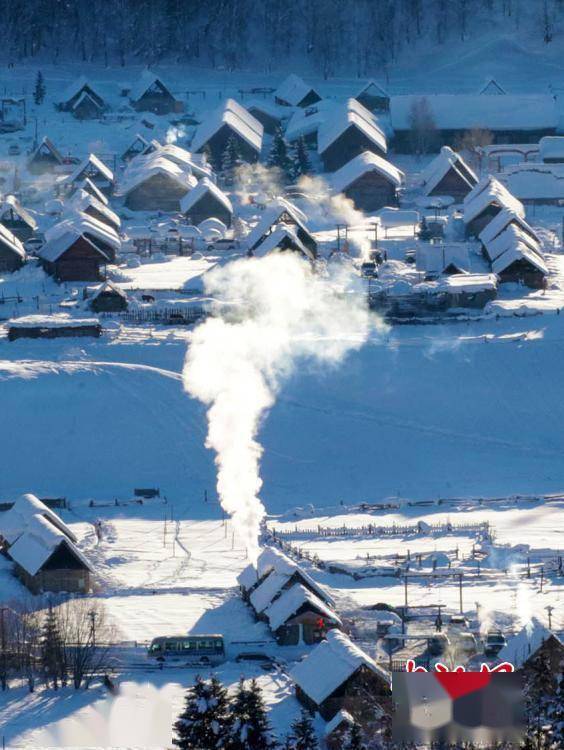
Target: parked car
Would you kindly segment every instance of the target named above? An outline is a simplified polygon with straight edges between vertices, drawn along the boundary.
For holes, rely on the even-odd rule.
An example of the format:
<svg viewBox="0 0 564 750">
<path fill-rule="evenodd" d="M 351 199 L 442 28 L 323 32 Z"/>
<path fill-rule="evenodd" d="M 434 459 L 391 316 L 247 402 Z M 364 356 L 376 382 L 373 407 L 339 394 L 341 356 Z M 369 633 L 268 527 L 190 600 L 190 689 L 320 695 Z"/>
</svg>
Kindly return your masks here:
<svg viewBox="0 0 564 750">
<path fill-rule="evenodd" d="M 492 629 L 487 632 L 484 645 L 484 653 L 488 656 L 496 656 L 507 643 L 506 639 L 501 631 L 496 629 Z"/>
<path fill-rule="evenodd" d="M 459 627 L 464 628 L 469 628 L 469 623 L 465 616 L 461 615 L 452 615 L 450 618 L 450 625 Z"/>
<path fill-rule="evenodd" d="M 441 655 L 447 651 L 450 646 L 450 642 L 446 634 L 442 633 L 437 633 L 430 638 L 429 637 L 428 646 L 428 650 L 431 655 L 436 656 Z"/>
</svg>

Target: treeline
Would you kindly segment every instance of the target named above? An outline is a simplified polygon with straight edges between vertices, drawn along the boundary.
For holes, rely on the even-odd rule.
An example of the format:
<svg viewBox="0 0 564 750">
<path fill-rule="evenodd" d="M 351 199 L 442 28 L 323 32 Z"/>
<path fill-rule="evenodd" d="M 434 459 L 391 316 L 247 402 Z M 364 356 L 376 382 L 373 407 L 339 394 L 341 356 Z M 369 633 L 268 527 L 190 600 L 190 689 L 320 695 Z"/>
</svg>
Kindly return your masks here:
<svg viewBox="0 0 564 750">
<path fill-rule="evenodd" d="M 419 42 L 424 42 L 427 50 L 451 40 L 473 38 L 497 26 L 506 35 L 525 28 L 533 37 L 551 43 L 561 31 L 564 12 L 562 0 L 439 0 L 236 0 L 42 0 L 0 0 L 2 22 L 0 33 L 4 60 L 11 63 L 39 57 L 51 62 L 73 59 L 110 64 L 155 63 L 160 61 L 187 62 L 231 69 L 251 68 L 267 72 L 303 64 L 326 77 L 344 73 L 362 76 L 382 72 Z"/>
<path fill-rule="evenodd" d="M 14 604 L 0 606 L 0 689 L 5 692 L 14 680 L 26 680 L 30 692 L 34 692 L 37 684 L 56 690 L 69 686 L 75 689 L 87 688 L 94 678 L 109 671 L 109 645 L 116 637 L 108 621 L 102 605 L 85 599 L 67 600 L 56 607 L 51 601 L 45 609 L 36 609 L 32 603 L 18 602 Z"/>
</svg>

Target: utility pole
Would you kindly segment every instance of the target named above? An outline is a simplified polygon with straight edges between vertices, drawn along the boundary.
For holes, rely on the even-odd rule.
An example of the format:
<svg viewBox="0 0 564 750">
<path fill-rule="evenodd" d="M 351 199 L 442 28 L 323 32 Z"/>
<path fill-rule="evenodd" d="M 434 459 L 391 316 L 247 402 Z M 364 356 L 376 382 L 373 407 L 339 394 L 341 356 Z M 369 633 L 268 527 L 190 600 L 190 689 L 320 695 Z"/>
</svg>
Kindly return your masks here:
<svg viewBox="0 0 564 750">
<path fill-rule="evenodd" d="M 91 620 L 91 635 L 92 649 L 96 648 L 96 630 L 95 625 L 97 613 L 94 609 L 89 612 L 89 616 Z"/>
<path fill-rule="evenodd" d="M 543 592 L 544 578 L 544 565 L 542 565 L 540 571 L 540 590 L 541 594 Z"/>
<path fill-rule="evenodd" d="M 463 579 L 463 575 L 461 572 L 459 575 L 459 598 L 460 614 L 463 614 L 463 588 L 462 583 Z"/>
<path fill-rule="evenodd" d="M 548 624 L 549 630 L 552 630 L 552 613 L 554 609 L 554 607 L 550 605 L 549 605 L 544 608 L 547 610 L 548 614 Z"/>
<path fill-rule="evenodd" d="M 2 691 L 7 691 L 7 663 L 6 644 L 5 621 L 5 612 L 7 611 L 7 607 L 0 607 L 0 646 L 2 653 L 2 670 L 0 676 L 0 680 Z"/>
</svg>

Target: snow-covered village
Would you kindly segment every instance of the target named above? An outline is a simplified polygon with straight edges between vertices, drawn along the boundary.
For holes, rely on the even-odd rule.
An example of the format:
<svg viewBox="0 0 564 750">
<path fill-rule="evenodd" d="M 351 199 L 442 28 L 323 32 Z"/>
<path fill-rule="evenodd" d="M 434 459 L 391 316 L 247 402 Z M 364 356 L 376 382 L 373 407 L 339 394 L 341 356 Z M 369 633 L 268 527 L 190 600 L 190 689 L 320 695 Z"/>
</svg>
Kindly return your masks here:
<svg viewBox="0 0 564 750">
<path fill-rule="evenodd" d="M 253 8 L 246 0 L 14 2 L 6 5 L 0 61 L 0 403 L 4 426 L 0 446 L 0 735 L 3 750 L 103 748 L 185 750 L 414 750 L 422 748 L 564 750 L 564 704 L 564 10 L 559 0 L 373 0 L 266 0 Z M 414 671 L 457 671 L 489 679 L 518 676 L 519 717 L 498 698 L 474 696 L 472 727 L 463 726 L 461 694 L 448 683 L 401 706 L 398 685 Z M 405 722 L 418 726 L 416 738 L 400 742 L 405 736 Z"/>
</svg>

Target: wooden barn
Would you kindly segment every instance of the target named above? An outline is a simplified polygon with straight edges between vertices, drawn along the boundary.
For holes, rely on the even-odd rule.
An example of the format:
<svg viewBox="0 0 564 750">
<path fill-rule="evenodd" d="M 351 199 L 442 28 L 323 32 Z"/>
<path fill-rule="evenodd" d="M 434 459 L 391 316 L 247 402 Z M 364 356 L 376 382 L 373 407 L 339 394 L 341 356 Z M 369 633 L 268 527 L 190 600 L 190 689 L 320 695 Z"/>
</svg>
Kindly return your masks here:
<svg viewBox="0 0 564 750">
<path fill-rule="evenodd" d="M 24 532 L 8 549 L 8 556 L 15 564 L 16 575 L 33 594 L 48 592 L 89 593 L 91 585 L 92 566 L 75 544 L 66 534 L 43 516 L 38 514 L 31 517 Z"/>
<path fill-rule="evenodd" d="M 241 160 L 251 163 L 256 162 L 261 154 L 264 130 L 263 125 L 244 108 L 233 99 L 227 99 L 210 117 L 197 128 L 191 146 L 192 150 L 198 153 L 209 152 L 215 165 L 221 164 L 224 151 L 230 138 L 235 140 Z"/>
<path fill-rule="evenodd" d="M 25 250 L 20 240 L 2 224 L 0 224 L 0 273 L 13 272 L 22 267 L 26 259 L 26 255 Z"/>
<path fill-rule="evenodd" d="M 137 83 L 130 92 L 130 101 L 132 106 L 138 111 L 144 111 L 151 112 L 158 115 L 163 115 L 173 113 L 179 113 L 183 111 L 183 103 L 175 98 L 168 87 L 164 83 L 160 77 L 148 70 L 145 70 Z"/>
<path fill-rule="evenodd" d="M 350 641 L 348 637 L 335 628 L 327 632 L 327 640 L 322 642 L 291 670 L 290 675 L 295 684 L 297 698 L 306 708 L 313 712 L 317 711 L 326 721 L 330 721 L 339 711 L 345 710 L 361 725 L 366 726 L 384 711 L 390 711 L 391 677 L 366 654 Z"/>
<path fill-rule="evenodd" d="M 45 136 L 29 158 L 27 165 L 28 170 L 31 174 L 38 175 L 54 171 L 64 163 L 64 158 L 49 138 Z"/>
<path fill-rule="evenodd" d="M 124 152 L 121 157 L 123 161 L 127 162 L 139 155 L 144 154 L 146 150 L 150 143 L 141 135 L 137 134 L 134 139 L 129 146 Z"/>
<path fill-rule="evenodd" d="M 0 223 L 22 242 L 30 238 L 37 228 L 37 223 L 33 215 L 22 206 L 14 195 L 6 195 L 0 202 Z"/>
<path fill-rule="evenodd" d="M 265 100 L 253 100 L 247 104 L 246 109 L 251 115 L 263 125 L 264 131 L 269 134 L 274 134 L 277 129 L 281 127 L 282 118 L 284 114 L 280 107 L 272 103 Z"/>
<path fill-rule="evenodd" d="M 66 89 L 59 104 L 59 109 L 65 111 L 74 112 L 78 103 L 86 97 L 92 102 L 95 107 L 96 117 L 106 108 L 106 104 L 103 98 L 95 89 L 92 83 L 86 77 L 81 76 Z"/>
<path fill-rule="evenodd" d="M 499 181 L 491 176 L 480 181 L 466 196 L 463 201 L 465 233 L 467 237 L 477 237 L 491 220 L 504 209 L 508 209 L 524 218 L 525 210 L 522 204 Z"/>
<path fill-rule="evenodd" d="M 385 113 L 389 112 L 390 106 L 390 95 L 376 82 L 371 80 L 361 88 L 354 98 L 369 111 L 379 113 Z"/>
<path fill-rule="evenodd" d="M 65 314 L 55 314 L 51 315 L 29 315 L 10 320 L 7 324 L 9 341 L 14 341 L 22 338 L 31 339 L 49 339 L 75 337 L 100 337 L 102 330 L 99 321 L 95 318 L 75 318 Z"/>
<path fill-rule="evenodd" d="M 113 263 L 121 248 L 121 240 L 116 230 L 107 223 L 100 221 L 96 218 L 71 207 L 71 211 L 67 214 L 63 220 L 46 230 L 45 235 L 45 239 L 49 241 L 70 229 L 74 230 L 95 244 L 108 258 Z"/>
<path fill-rule="evenodd" d="M 59 282 L 75 281 L 100 281 L 104 279 L 106 265 L 110 262 L 110 258 L 93 242 L 82 234 L 75 228 L 68 226 L 65 230 L 45 243 L 39 252 L 39 256 L 46 271 L 52 275 Z"/>
<path fill-rule="evenodd" d="M 197 225 L 211 217 L 219 219 L 227 227 L 231 226 L 233 211 L 232 205 L 228 197 L 220 188 L 207 178 L 203 178 L 180 200 L 180 209 L 186 218 L 189 224 Z"/>
<path fill-rule="evenodd" d="M 111 169 L 95 155 L 91 153 L 86 159 L 77 166 L 73 173 L 66 178 L 66 184 L 74 187 L 83 181 L 87 178 L 104 194 L 110 194 L 113 189 L 115 180 Z"/>
<path fill-rule="evenodd" d="M 289 201 L 282 198 L 278 198 L 266 207 L 257 223 L 245 239 L 246 250 L 250 252 L 254 251 L 279 224 L 295 226 L 297 237 L 315 256 L 317 253 L 317 242 L 307 227 L 305 214 Z"/>
<path fill-rule="evenodd" d="M 354 99 L 349 99 L 345 104 L 336 108 L 332 117 L 326 119 L 319 125 L 317 140 L 317 149 L 325 170 L 332 172 L 338 170 L 355 157 L 366 151 L 370 151 L 380 156 L 384 156 L 387 151 L 386 137 L 378 125 L 373 115 Z"/>
<path fill-rule="evenodd" d="M 107 281 L 96 290 L 89 303 L 90 308 L 97 313 L 104 312 L 120 312 L 126 310 L 128 306 L 128 299 L 125 291 L 111 282 Z"/>
<path fill-rule="evenodd" d="M 434 158 L 423 172 L 421 178 L 424 194 L 428 196 L 450 196 L 458 202 L 462 201 L 478 182 L 478 178 L 474 172 L 467 164 L 459 153 L 454 151 L 448 146 L 443 146 L 439 154 Z"/>
<path fill-rule="evenodd" d="M 559 122 L 554 99 L 551 95 L 511 95 L 497 96 L 457 94 L 434 94 L 426 96 L 414 95 L 391 96 L 390 109 L 391 123 L 394 133 L 393 145 L 396 151 L 402 153 L 411 153 L 417 148 L 418 139 L 414 137 L 414 115 L 424 102 L 429 114 L 430 136 L 436 149 L 445 144 L 455 149 L 468 132 L 477 130 L 486 131 L 491 135 L 493 143 L 535 143 L 545 136 L 555 134 Z"/>
<path fill-rule="evenodd" d="M 139 166 L 133 162 L 130 169 L 125 172 L 123 181 L 120 186 L 120 194 L 124 196 L 125 206 L 131 210 L 156 212 L 160 211 L 177 213 L 181 211 L 181 201 L 197 184 L 196 178 L 190 173 L 186 172 L 170 161 L 159 156 L 157 151 L 149 161 Z"/>
<path fill-rule="evenodd" d="M 542 660 L 548 667 L 554 677 L 561 675 L 564 669 L 564 645 L 559 637 L 542 623 L 537 617 L 533 617 L 527 625 L 513 637 L 509 638 L 507 644 L 498 654 L 498 660 L 511 662 L 517 671 L 523 671 L 525 675 L 530 674 L 532 669 Z"/>
<path fill-rule="evenodd" d="M 402 185 L 404 178 L 403 173 L 389 162 L 373 152 L 365 151 L 337 170 L 333 175 L 331 181 L 331 186 L 334 192 L 344 194 L 352 201 L 358 210 L 370 213 L 377 211 L 385 206 L 398 206 L 398 190 Z"/>
<path fill-rule="evenodd" d="M 336 612 L 309 589 L 300 583 L 296 583 L 283 591 L 270 605 L 264 612 L 267 621 L 271 630 L 274 634 L 279 645 L 286 646 L 305 644 L 310 645 L 321 642 L 331 628 L 342 628 L 342 623 Z"/>
<path fill-rule="evenodd" d="M 298 107 L 308 107 L 320 101 L 322 97 L 316 92 L 314 88 L 305 83 L 300 77 L 294 74 L 290 74 L 280 85 L 274 94 L 276 104 L 283 106 Z"/>
<path fill-rule="evenodd" d="M 100 106 L 97 100 L 92 96 L 88 92 L 84 91 L 72 106 L 71 110 L 74 117 L 80 120 L 95 119 L 101 117 L 104 111 L 104 107 Z"/>
</svg>

